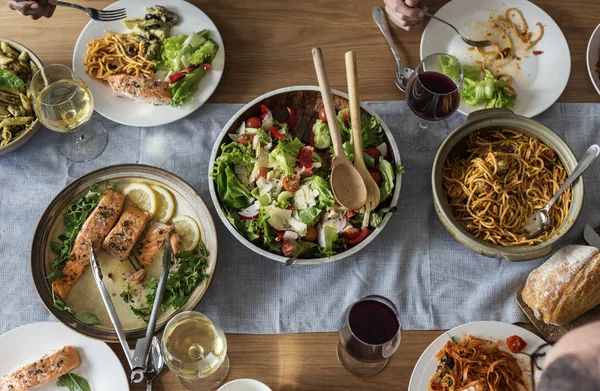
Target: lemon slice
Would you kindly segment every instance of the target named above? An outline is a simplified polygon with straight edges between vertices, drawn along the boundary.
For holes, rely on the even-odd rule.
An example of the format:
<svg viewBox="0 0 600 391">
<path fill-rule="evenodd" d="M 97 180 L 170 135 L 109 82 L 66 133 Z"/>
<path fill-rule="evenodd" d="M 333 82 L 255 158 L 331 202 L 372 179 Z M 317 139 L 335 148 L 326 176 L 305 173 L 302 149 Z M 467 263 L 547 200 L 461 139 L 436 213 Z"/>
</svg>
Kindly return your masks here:
<svg viewBox="0 0 600 391">
<path fill-rule="evenodd" d="M 163 187 L 158 185 L 152 185 L 151 187 L 154 191 L 156 195 L 158 204 L 157 209 L 154 215 L 154 219 L 162 223 L 165 223 L 169 221 L 173 215 L 175 208 L 175 201 L 172 196 L 170 192 Z"/>
<path fill-rule="evenodd" d="M 123 193 L 125 195 L 142 210 L 153 216 L 157 209 L 157 198 L 155 192 L 147 185 L 143 183 L 133 182 L 128 185 L 124 188 Z"/>
<path fill-rule="evenodd" d="M 175 233 L 179 234 L 182 246 L 184 251 L 193 251 L 197 247 L 199 242 L 201 238 L 201 235 L 199 227 L 195 220 L 189 216 L 185 215 L 181 215 L 173 218 L 173 222 Z"/>
</svg>

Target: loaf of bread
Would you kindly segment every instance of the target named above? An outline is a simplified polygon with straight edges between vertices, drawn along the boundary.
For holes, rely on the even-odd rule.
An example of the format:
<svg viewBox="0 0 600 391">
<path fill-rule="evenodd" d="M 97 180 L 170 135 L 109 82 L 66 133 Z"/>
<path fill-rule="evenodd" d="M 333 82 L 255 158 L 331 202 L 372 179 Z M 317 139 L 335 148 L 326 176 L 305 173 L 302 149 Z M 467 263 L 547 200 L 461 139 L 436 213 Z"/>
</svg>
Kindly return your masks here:
<svg viewBox="0 0 600 391">
<path fill-rule="evenodd" d="M 541 266 L 531 272 L 522 293 L 523 300 L 533 311 L 537 318 L 548 324 L 563 325 L 570 322 L 580 315 L 600 304 L 600 250 L 594 247 L 575 245 L 568 245 L 559 250 Z"/>
</svg>

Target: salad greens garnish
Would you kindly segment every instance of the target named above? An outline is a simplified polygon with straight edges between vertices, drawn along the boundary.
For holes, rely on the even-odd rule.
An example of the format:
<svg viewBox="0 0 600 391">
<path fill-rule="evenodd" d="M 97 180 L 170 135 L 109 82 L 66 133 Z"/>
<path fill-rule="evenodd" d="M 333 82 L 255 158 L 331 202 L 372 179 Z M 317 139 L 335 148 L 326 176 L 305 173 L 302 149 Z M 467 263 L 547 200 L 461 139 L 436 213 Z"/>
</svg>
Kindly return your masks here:
<svg viewBox="0 0 600 391">
<path fill-rule="evenodd" d="M 92 391 L 87 380 L 82 377 L 72 373 L 67 373 L 67 374 L 60 376 L 59 380 L 57 381 L 56 386 L 61 387 L 67 387 L 71 391 Z"/>
<path fill-rule="evenodd" d="M 158 68 L 164 70 L 168 71 L 168 77 L 172 93 L 171 106 L 181 106 L 191 99 L 193 94 L 197 88 L 201 79 L 204 77 L 219 49 L 219 45 L 215 41 L 210 38 L 210 33 L 207 29 L 187 35 L 180 35 L 174 36 L 164 39 L 161 52 Z"/>
<path fill-rule="evenodd" d="M 517 95 L 507 81 L 496 77 L 488 70 L 478 65 L 463 65 L 463 84 L 461 90 L 461 99 L 468 104 L 472 106 L 477 106 L 484 103 L 486 108 L 513 108 Z M 440 56 L 440 65 L 443 73 L 452 78 L 457 76 L 460 72 L 460 65 L 448 56 Z"/>
<path fill-rule="evenodd" d="M 261 118 L 255 117 L 248 118 L 232 136 L 233 142 L 222 145 L 220 154 L 215 161 L 212 174 L 223 213 L 236 230 L 248 240 L 271 252 L 289 257 L 313 258 L 333 256 L 361 242 L 383 223 L 384 215 L 390 211 L 389 205 L 397 175 L 403 172 L 403 167 L 388 159 L 383 128 L 376 116 L 367 116 L 361 119 L 362 147 L 365 161 L 380 186 L 382 201 L 378 208 L 368 215 L 345 209 L 337 203 L 329 184 L 333 155 L 330 130 L 326 122 L 319 119 L 311 126 L 310 144 L 293 136 L 290 130 L 295 124 L 295 110 L 287 108 L 291 118 L 288 124 L 277 120 L 267 107 L 263 105 Z M 350 159 L 354 158 L 349 111 L 345 109 L 338 112 L 336 119 L 340 128 L 345 152 Z"/>
<path fill-rule="evenodd" d="M 177 309 L 183 306 L 188 300 L 190 296 L 199 284 L 206 280 L 207 276 L 206 271 L 207 264 L 205 261 L 208 253 L 203 243 L 201 241 L 194 253 L 189 251 L 180 252 L 175 255 L 176 261 L 172 266 L 167 279 L 162 305 L 163 309 Z M 129 290 L 121 293 L 120 295 L 123 300 L 128 303 L 133 314 L 138 317 L 146 321 L 150 315 L 158 286 L 158 278 L 154 277 L 145 284 L 146 292 L 146 301 L 143 305 L 137 306 L 133 299 Z"/>
</svg>

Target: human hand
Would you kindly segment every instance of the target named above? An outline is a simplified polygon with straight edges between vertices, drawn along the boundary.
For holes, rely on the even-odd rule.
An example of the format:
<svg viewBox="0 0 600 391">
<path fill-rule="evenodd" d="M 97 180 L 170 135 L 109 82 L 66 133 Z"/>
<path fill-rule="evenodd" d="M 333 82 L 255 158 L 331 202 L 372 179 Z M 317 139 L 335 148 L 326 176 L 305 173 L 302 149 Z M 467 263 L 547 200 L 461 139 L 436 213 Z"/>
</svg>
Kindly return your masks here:
<svg viewBox="0 0 600 391">
<path fill-rule="evenodd" d="M 22 14 L 26 16 L 31 16 L 35 21 L 41 17 L 46 17 L 48 18 L 52 16 L 56 7 L 56 6 L 51 4 L 56 0 L 8 0 L 8 5 L 10 9 L 15 10 Z"/>
<path fill-rule="evenodd" d="M 400 27 L 408 31 L 411 31 L 413 27 L 422 23 L 424 14 L 423 12 L 427 11 L 427 7 L 417 8 L 410 8 L 417 6 L 420 0 L 405 0 L 405 2 L 401 0 L 384 0 L 385 5 L 385 9 L 388 15 L 393 22 Z"/>
</svg>

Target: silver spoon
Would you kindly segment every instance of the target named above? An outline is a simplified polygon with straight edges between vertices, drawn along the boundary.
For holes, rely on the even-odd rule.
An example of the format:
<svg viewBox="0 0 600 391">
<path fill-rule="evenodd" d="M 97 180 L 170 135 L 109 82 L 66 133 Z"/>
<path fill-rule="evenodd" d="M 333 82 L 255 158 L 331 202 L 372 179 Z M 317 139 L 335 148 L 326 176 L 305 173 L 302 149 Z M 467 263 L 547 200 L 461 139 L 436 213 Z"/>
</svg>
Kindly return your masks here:
<svg viewBox="0 0 600 391">
<path fill-rule="evenodd" d="M 437 20 L 451 27 L 461 38 L 466 44 L 471 46 L 478 47 L 484 47 L 491 46 L 491 42 L 489 40 L 477 41 L 468 39 L 463 36 L 453 25 L 446 21 L 430 13 L 423 11 L 422 11 L 424 15 L 436 20 Z M 409 8 L 418 8 L 413 6 Z"/>
<path fill-rule="evenodd" d="M 413 69 L 407 67 L 403 64 L 390 32 L 385 13 L 381 7 L 373 7 L 372 11 L 372 15 L 376 23 L 389 46 L 393 54 L 398 66 L 398 69 L 395 74 L 395 85 L 404 93 L 406 89 L 406 82 L 414 71 Z"/>
<path fill-rule="evenodd" d="M 160 342 L 156 336 L 154 336 L 151 345 L 149 353 L 147 359 L 146 364 L 146 368 L 144 372 L 144 376 L 147 382 L 146 391 L 152 391 L 152 382 L 155 377 L 160 373 L 163 368 L 165 363 L 162 353 L 162 347 Z"/>
<path fill-rule="evenodd" d="M 532 239 L 543 233 L 551 223 L 549 215 L 549 211 L 553 204 L 557 201 L 560 196 L 589 166 L 600 154 L 600 147 L 594 144 L 589 147 L 571 174 L 557 192 L 550 200 L 544 208 L 536 210 L 533 213 L 524 224 L 525 231 L 525 235 L 528 239 Z"/>
</svg>

